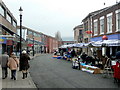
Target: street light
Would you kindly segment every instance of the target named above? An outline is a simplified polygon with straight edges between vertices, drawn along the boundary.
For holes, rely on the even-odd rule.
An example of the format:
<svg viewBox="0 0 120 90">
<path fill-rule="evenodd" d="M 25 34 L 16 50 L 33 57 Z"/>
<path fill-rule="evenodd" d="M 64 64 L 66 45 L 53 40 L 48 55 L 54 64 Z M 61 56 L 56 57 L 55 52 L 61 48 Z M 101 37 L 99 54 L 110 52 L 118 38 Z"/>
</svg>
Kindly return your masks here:
<svg viewBox="0 0 120 90">
<path fill-rule="evenodd" d="M 20 6 L 19 12 L 20 10 L 20 58 L 21 58 L 22 46 L 21 44 L 22 40 L 22 12 L 23 10 Z"/>
<path fill-rule="evenodd" d="M 22 13 L 23 9 L 20 7 L 19 11 L 20 13 L 20 57 L 21 59 L 22 49 L 22 42 L 21 44 L 22 40 Z M 21 63 L 20 65 L 20 72 L 21 70 Z"/>
<path fill-rule="evenodd" d="M 34 55 L 34 36 L 33 38 L 33 57 Z"/>
</svg>

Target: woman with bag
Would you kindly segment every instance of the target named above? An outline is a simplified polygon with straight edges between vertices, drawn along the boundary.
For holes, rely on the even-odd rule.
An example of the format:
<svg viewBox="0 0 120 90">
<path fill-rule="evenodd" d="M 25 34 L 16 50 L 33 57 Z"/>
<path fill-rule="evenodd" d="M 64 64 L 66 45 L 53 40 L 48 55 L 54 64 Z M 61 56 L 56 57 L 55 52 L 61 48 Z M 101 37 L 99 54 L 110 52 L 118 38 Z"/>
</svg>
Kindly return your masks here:
<svg viewBox="0 0 120 90">
<path fill-rule="evenodd" d="M 27 78 L 28 70 L 30 66 L 29 65 L 29 61 L 27 61 L 31 59 L 30 58 L 25 50 L 23 51 L 22 52 L 22 53 L 20 61 L 21 65 L 20 64 L 23 75 L 23 78 L 21 79 L 23 79 Z"/>
<path fill-rule="evenodd" d="M 19 61 L 18 58 L 15 56 L 15 52 L 14 54 L 13 52 L 8 60 L 7 66 L 8 64 L 8 66 L 11 71 L 11 79 L 17 80 L 16 79 L 16 71 L 19 65 Z"/>
</svg>

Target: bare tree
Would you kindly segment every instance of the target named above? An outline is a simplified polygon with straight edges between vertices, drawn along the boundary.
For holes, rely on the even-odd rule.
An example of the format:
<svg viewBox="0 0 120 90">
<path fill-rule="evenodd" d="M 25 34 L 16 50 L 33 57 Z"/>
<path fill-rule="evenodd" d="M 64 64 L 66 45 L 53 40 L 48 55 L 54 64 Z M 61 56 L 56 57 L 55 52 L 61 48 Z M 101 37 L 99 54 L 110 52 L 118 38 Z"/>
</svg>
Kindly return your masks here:
<svg viewBox="0 0 120 90">
<path fill-rule="evenodd" d="M 61 35 L 60 31 L 57 31 L 55 35 L 55 37 L 58 41 L 62 41 Z"/>
</svg>

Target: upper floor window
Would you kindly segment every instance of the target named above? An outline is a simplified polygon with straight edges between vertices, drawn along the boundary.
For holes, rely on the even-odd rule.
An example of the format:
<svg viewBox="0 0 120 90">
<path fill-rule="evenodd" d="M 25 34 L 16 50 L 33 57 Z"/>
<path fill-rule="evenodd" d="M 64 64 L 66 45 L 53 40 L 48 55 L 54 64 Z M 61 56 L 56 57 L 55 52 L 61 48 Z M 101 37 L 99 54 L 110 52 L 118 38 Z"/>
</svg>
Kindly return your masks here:
<svg viewBox="0 0 120 90">
<path fill-rule="evenodd" d="M 29 31 L 28 29 L 28 35 L 32 35 L 32 31 Z"/>
<path fill-rule="evenodd" d="M 104 34 L 104 16 L 100 18 L 100 34 Z"/>
<path fill-rule="evenodd" d="M 11 24 L 12 20 L 12 19 L 9 13 L 7 13 L 7 19 Z"/>
<path fill-rule="evenodd" d="M 13 19 L 13 26 L 16 27 L 17 25 L 17 24 Z"/>
<path fill-rule="evenodd" d="M 0 27 L 0 35 L 2 35 L 2 29 Z"/>
<path fill-rule="evenodd" d="M 82 30 L 79 30 L 79 35 L 82 35 Z"/>
<path fill-rule="evenodd" d="M 76 30 L 74 30 L 74 36 L 76 36 Z"/>
<path fill-rule="evenodd" d="M 96 20 L 98 19 L 94 20 L 94 36 L 96 36 L 98 32 L 98 20 Z"/>
<path fill-rule="evenodd" d="M 84 23 L 84 30 L 87 31 L 88 29 L 88 21 Z"/>
<path fill-rule="evenodd" d="M 120 9 L 118 10 L 116 10 L 116 31 L 120 31 Z"/>
<path fill-rule="evenodd" d="M 5 16 L 5 10 L 0 4 L 0 14 L 3 16 Z"/>
<path fill-rule="evenodd" d="M 37 37 L 37 33 L 34 32 L 33 36 L 34 35 L 36 37 Z"/>
<path fill-rule="evenodd" d="M 107 33 L 112 33 L 112 13 L 111 13 L 107 15 Z"/>
</svg>

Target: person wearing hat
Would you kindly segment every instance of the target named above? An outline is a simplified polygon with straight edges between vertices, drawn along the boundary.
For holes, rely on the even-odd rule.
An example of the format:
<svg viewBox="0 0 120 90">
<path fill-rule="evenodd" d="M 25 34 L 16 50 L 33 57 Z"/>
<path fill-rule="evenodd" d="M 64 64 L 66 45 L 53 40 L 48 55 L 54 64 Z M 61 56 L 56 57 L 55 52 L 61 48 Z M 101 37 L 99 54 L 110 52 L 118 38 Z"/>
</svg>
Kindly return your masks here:
<svg viewBox="0 0 120 90">
<path fill-rule="evenodd" d="M 10 58 L 9 56 L 8 63 L 7 64 L 9 68 L 11 71 L 11 79 L 17 80 L 16 79 L 16 71 L 19 65 L 19 61 L 15 54 L 16 53 L 11 53 Z"/>
<path fill-rule="evenodd" d="M 27 78 L 28 70 L 30 66 L 29 63 L 28 59 L 29 61 L 30 59 L 30 58 L 25 50 L 23 50 L 22 53 L 20 60 L 20 66 L 23 74 L 23 78 L 21 79 L 23 79 Z"/>
</svg>

